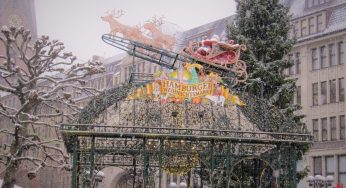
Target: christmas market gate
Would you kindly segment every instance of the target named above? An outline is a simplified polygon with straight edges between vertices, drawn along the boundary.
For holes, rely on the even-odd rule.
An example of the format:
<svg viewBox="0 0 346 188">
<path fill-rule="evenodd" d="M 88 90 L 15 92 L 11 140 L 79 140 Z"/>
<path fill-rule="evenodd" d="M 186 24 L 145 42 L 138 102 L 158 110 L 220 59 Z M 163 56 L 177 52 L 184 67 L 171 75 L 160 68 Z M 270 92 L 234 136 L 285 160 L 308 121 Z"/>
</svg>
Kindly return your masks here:
<svg viewBox="0 0 346 188">
<path fill-rule="evenodd" d="M 297 162 L 312 142 L 312 137 L 305 129 L 283 115 L 279 109 L 275 108 L 264 100 L 244 94 L 238 96 L 247 104 L 243 107 L 235 106 L 227 108 L 201 104 L 197 105 L 185 102 L 179 103 L 168 103 L 163 107 L 160 103 L 149 100 L 138 100 L 126 101 L 130 92 L 152 81 L 153 75 L 136 72 L 135 57 L 169 69 L 176 69 L 176 65 L 186 61 L 202 65 L 205 71 L 214 72 L 225 77 L 235 76 L 227 68 L 199 60 L 193 57 L 180 54 L 123 38 L 106 34 L 101 37 L 106 43 L 123 50 L 134 57 L 129 84 L 107 90 L 100 95 L 93 98 L 89 105 L 84 108 L 79 116 L 78 124 L 61 124 L 61 133 L 68 151 L 72 154 L 72 187 L 96 187 L 98 182 L 102 180 L 101 170 L 110 166 L 119 167 L 127 172 L 131 187 L 167 187 L 167 182 L 163 182 L 163 174 L 174 174 L 182 176 L 188 187 L 201 187 L 205 184 L 209 187 L 296 187 L 298 177 L 296 168 Z M 114 118 L 117 122 L 107 123 L 107 112 L 110 108 L 120 114 Z"/>
<path fill-rule="evenodd" d="M 132 178 L 132 187 L 154 187 L 154 181 L 158 182 L 156 187 L 163 187 L 162 174 L 168 159 L 178 159 L 176 166 L 171 166 L 171 169 L 178 168 L 186 168 L 187 185 L 191 184 L 190 177 L 198 173 L 201 181 L 207 181 L 210 187 L 240 187 L 245 184 L 239 181 L 245 180 L 242 175 L 236 165 L 245 160 L 253 160 L 253 172 L 247 175 L 253 175 L 251 187 L 256 187 L 265 185 L 278 188 L 280 184 L 289 187 L 296 187 L 296 165 L 298 152 L 294 147 L 304 144 L 310 143 L 311 136 L 307 134 L 257 132 L 226 130 L 194 129 L 182 128 L 123 126 L 125 127 L 84 124 L 63 124 L 60 129 L 68 147 L 68 151 L 72 153 L 72 187 L 79 187 L 83 185 L 90 188 L 95 184 L 97 171 L 109 166 L 116 166 L 125 169 Z M 264 168 L 258 168 L 258 163 L 265 162 Z M 196 159 L 196 166 L 189 166 L 189 162 L 193 164 Z"/>
</svg>

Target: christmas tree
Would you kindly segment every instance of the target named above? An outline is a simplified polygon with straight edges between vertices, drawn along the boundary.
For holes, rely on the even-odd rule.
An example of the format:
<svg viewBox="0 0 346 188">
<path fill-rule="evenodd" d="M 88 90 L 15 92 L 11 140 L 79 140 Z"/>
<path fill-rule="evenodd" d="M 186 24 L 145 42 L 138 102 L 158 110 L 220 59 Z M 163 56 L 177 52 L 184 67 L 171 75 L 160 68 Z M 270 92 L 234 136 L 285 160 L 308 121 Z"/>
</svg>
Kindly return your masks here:
<svg viewBox="0 0 346 188">
<path fill-rule="evenodd" d="M 288 119 L 294 120 L 291 127 L 273 127 L 270 123 L 258 126 L 263 131 L 279 132 L 282 131 L 300 131 L 305 130 L 305 125 L 300 121 L 304 116 L 299 114 L 298 110 L 302 108 L 298 105 L 292 103 L 294 97 L 296 86 L 296 80 L 288 77 L 284 74 L 284 70 L 294 65 L 293 62 L 289 61 L 287 57 L 293 47 L 294 41 L 288 37 L 290 22 L 290 18 L 288 8 L 281 4 L 279 0 L 237 0 L 238 5 L 237 10 L 236 24 L 229 26 L 229 38 L 240 44 L 245 44 L 248 50 L 242 54 L 241 59 L 247 62 L 247 70 L 249 74 L 248 81 L 236 87 L 237 90 L 246 92 L 258 97 L 272 105 L 277 107 Z M 273 158 L 272 163 L 276 164 L 278 168 L 296 168 L 284 162 L 288 160 L 287 156 L 280 155 L 281 152 L 273 150 L 271 154 L 268 158 Z M 292 178 L 293 185 L 288 185 L 287 180 L 281 179 L 279 183 L 282 187 L 296 187 L 295 183 L 304 176 L 306 171 L 299 172 L 295 175 L 290 174 L 285 170 L 283 170 L 284 176 Z M 299 148 L 290 148 L 298 152 L 296 159 L 300 158 L 309 147 L 307 144 Z"/>
<path fill-rule="evenodd" d="M 299 105 L 292 104 L 293 99 L 296 87 L 296 80 L 288 77 L 284 74 L 284 70 L 294 65 L 287 57 L 293 46 L 294 40 L 289 38 L 288 35 L 290 24 L 290 17 L 288 14 L 288 8 L 281 4 L 279 0 L 242 0 L 238 2 L 236 24 L 229 27 L 229 38 L 237 41 L 238 43 L 247 45 L 248 50 L 243 53 L 241 59 L 247 62 L 249 77 L 247 82 L 237 87 L 238 90 L 245 91 L 261 98 L 265 99 L 280 109 L 285 115 L 294 119 L 296 123 L 302 128 L 301 118 L 304 116 L 296 115 L 294 112 L 300 109 Z"/>
<path fill-rule="evenodd" d="M 193 68 L 192 66 L 191 71 L 191 79 L 189 80 L 189 84 L 195 84 L 199 83 L 199 80 L 197 72 L 194 66 Z"/>
</svg>

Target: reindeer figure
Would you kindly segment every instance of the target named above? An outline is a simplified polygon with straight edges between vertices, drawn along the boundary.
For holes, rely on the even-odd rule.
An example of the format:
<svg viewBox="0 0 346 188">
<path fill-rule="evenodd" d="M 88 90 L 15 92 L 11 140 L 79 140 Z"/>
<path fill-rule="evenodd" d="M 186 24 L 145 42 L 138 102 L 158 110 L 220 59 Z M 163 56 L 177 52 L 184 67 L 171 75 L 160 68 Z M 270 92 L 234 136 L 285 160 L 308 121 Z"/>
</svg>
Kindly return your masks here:
<svg viewBox="0 0 346 188">
<path fill-rule="evenodd" d="M 158 19 L 155 17 L 154 16 L 151 20 L 147 21 L 147 22 L 143 27 L 151 32 L 152 36 L 152 39 L 157 42 L 156 43 L 160 44 L 161 47 L 165 47 L 166 49 L 173 50 L 176 40 L 175 37 L 165 34 L 161 31 L 160 31 L 159 27 L 163 24 L 163 19 L 162 17 Z"/>
<path fill-rule="evenodd" d="M 126 26 L 115 20 L 125 14 L 123 10 L 118 10 L 116 13 L 114 8 L 111 13 L 111 11 L 104 12 L 107 14 L 105 16 L 101 16 L 101 19 L 104 21 L 109 23 L 110 27 L 110 34 L 115 35 L 118 33 L 124 33 L 124 28 L 129 26 Z"/>
<path fill-rule="evenodd" d="M 141 26 L 131 26 L 125 25 L 119 22 L 117 19 L 123 15 L 124 15 L 124 11 L 123 10 L 119 10 L 116 12 L 114 8 L 111 12 L 109 11 L 106 12 L 106 16 L 101 16 L 101 19 L 104 21 L 109 23 L 111 32 L 110 33 L 110 34 L 115 35 L 119 33 L 120 33 L 126 38 L 149 44 L 154 44 L 150 38 L 144 36 L 142 32 L 141 31 Z"/>
</svg>

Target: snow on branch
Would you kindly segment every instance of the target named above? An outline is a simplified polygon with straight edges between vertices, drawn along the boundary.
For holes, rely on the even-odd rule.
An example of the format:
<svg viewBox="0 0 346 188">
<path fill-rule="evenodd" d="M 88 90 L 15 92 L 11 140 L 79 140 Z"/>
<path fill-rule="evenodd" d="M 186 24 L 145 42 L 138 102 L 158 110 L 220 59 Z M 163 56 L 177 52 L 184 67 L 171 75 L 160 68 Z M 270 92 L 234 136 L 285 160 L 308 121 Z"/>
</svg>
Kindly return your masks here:
<svg viewBox="0 0 346 188">
<path fill-rule="evenodd" d="M 25 30 L 23 27 L 19 28 L 3 26 L 0 32 L 0 46 L 4 46 L 4 50 L 0 52 L 0 93 L 7 93 L 10 99 L 17 102 L 9 104 L 3 102 L 4 98 L 0 98 L 0 117 L 1 121 L 7 119 L 6 125 L 0 127 L 0 134 L 6 134 L 12 137 L 6 145 L 10 147 L 2 153 L 5 157 L 1 157 L 0 164 L 0 168 L 4 169 L 4 182 L 12 182 L 15 178 L 13 174 L 24 161 L 30 161 L 36 168 L 30 170 L 28 176 L 34 177 L 38 170 L 46 166 L 65 168 L 68 161 L 68 157 L 63 149 L 54 145 L 59 140 L 60 136 L 56 138 L 51 135 L 46 135 L 45 131 L 57 130 L 58 126 L 63 120 L 74 121 L 78 112 L 82 109 L 76 103 L 74 98 L 77 94 L 86 96 L 99 94 L 102 91 L 87 86 L 87 79 L 92 75 L 106 71 L 100 62 L 76 63 L 76 57 L 70 52 L 64 52 L 65 47 L 63 43 L 57 40 L 50 40 L 48 36 L 42 36 L 33 42 L 30 30 Z M 40 154 L 35 156 L 26 151 L 37 148 Z"/>
</svg>

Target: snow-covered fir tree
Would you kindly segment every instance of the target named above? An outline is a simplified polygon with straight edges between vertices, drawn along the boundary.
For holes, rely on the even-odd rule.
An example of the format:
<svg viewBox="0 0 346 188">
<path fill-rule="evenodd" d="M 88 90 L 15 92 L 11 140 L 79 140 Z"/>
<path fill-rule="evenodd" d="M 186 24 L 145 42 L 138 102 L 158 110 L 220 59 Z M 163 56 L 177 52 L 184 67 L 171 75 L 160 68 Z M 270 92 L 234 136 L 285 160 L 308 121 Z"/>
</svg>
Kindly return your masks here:
<svg viewBox="0 0 346 188">
<path fill-rule="evenodd" d="M 288 119 L 295 120 L 289 127 L 277 127 L 270 125 L 270 123 L 259 126 L 262 131 L 299 131 L 306 130 L 305 126 L 302 122 L 303 116 L 298 111 L 302 106 L 292 103 L 296 90 L 296 79 L 290 78 L 283 72 L 288 68 L 293 66 L 293 62 L 287 58 L 294 44 L 294 39 L 289 38 L 290 22 L 290 17 L 288 8 L 281 4 L 279 0 L 236 0 L 238 4 L 237 9 L 237 15 L 235 24 L 229 26 L 229 38 L 234 40 L 238 43 L 246 45 L 248 50 L 242 54 L 241 59 L 247 62 L 247 70 L 249 74 L 249 78 L 247 82 L 236 87 L 236 89 L 247 92 L 266 101 L 270 104 L 277 107 Z M 308 145 L 303 145 L 305 146 L 292 148 L 297 152 L 296 159 L 300 159 L 310 146 Z M 291 177 L 290 174 L 285 174 L 284 176 L 293 178 L 297 182 L 307 174 L 307 168 L 302 171 L 298 171 L 296 177 Z M 290 185 L 285 179 L 280 179 L 279 184 L 283 187 L 292 187 L 296 185 Z M 273 151 L 271 155 L 275 158 L 283 158 L 287 157 Z M 280 168 L 284 169 L 291 168 L 296 168 L 289 164 L 281 163 Z M 286 169 L 281 173 L 287 173 Z"/>
<path fill-rule="evenodd" d="M 289 9 L 281 4 L 279 0 L 238 0 L 236 24 L 229 27 L 229 38 L 246 45 L 248 49 L 244 54 L 243 52 L 241 59 L 247 62 L 249 77 L 248 81 L 237 88 L 240 90 L 245 91 L 264 99 L 281 109 L 282 112 L 288 116 L 293 117 L 297 124 L 303 128 L 301 121 L 302 116 L 293 113 L 301 107 L 292 103 L 294 97 L 296 86 L 296 80 L 289 78 L 283 71 L 293 65 L 293 62 L 289 61 L 287 57 L 293 46 L 295 40 L 288 38 L 290 23 Z"/>
</svg>

